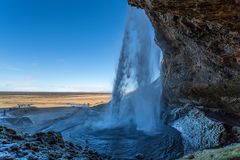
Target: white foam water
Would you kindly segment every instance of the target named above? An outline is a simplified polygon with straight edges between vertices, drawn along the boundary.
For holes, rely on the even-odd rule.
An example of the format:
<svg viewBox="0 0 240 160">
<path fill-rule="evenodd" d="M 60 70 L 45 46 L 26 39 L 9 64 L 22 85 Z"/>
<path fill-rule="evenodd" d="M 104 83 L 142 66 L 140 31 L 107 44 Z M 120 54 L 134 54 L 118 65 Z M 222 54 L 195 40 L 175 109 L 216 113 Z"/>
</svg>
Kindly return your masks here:
<svg viewBox="0 0 240 160">
<path fill-rule="evenodd" d="M 158 126 L 160 123 L 160 116 L 161 109 L 160 102 L 161 92 L 160 69 L 160 59 L 161 51 L 154 42 L 154 34 L 153 29 L 146 14 L 141 10 L 130 8 L 124 35 L 123 43 L 118 65 L 112 96 L 112 100 L 107 113 L 108 114 L 105 119 L 106 124 L 113 127 L 127 125 L 135 126 L 137 130 L 149 131 L 149 132 L 157 130 Z"/>
</svg>

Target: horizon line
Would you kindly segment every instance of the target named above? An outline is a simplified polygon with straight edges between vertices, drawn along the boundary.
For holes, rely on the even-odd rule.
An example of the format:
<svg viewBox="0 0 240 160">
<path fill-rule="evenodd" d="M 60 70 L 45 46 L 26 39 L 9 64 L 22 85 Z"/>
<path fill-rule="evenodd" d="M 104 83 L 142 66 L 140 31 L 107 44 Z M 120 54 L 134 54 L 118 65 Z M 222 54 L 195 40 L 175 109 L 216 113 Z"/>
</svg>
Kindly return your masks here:
<svg viewBox="0 0 240 160">
<path fill-rule="evenodd" d="M 65 93 L 81 94 L 112 94 L 112 92 L 104 91 L 0 91 L 0 94 L 4 94 L 2 93 L 9 94 L 16 94 L 20 93 L 18 94 L 35 93 L 57 93 L 55 94 L 59 93 L 61 94 L 62 93 L 64 94 Z"/>
</svg>

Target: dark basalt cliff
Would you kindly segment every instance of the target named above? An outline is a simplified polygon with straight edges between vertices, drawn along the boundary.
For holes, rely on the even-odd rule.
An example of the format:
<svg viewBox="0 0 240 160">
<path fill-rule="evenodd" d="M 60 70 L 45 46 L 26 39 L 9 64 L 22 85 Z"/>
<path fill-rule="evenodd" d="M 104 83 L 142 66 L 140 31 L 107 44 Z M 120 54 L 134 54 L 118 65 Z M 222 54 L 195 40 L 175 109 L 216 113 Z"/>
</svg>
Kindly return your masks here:
<svg viewBox="0 0 240 160">
<path fill-rule="evenodd" d="M 152 0 L 128 0 L 130 5 L 144 9 L 152 22 L 156 35 L 156 41 L 163 51 L 163 58 L 162 65 L 163 75 L 164 97 L 168 106 L 183 105 L 190 102 L 198 105 L 203 105 L 205 109 L 209 109 L 212 111 L 220 111 L 237 115 L 240 115 L 240 0 Z"/>
</svg>

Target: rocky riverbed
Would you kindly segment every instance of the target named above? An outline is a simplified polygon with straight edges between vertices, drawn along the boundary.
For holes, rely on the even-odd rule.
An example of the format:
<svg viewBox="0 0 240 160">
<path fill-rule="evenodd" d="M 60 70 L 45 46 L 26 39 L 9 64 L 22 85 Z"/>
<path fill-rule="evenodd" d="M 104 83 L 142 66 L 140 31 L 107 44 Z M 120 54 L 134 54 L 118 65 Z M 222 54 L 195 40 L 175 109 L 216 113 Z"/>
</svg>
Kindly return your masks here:
<svg viewBox="0 0 240 160">
<path fill-rule="evenodd" d="M 97 153 L 96 151 L 92 150 L 87 147 L 82 147 L 69 142 L 65 141 L 60 133 L 51 131 L 44 133 L 40 132 L 32 135 L 27 134 L 19 133 L 14 130 L 1 126 L 0 127 L 0 160 L 13 160 L 17 159 L 21 160 L 25 159 L 32 160 L 40 160 L 71 159 L 76 159 L 97 160 L 110 159 L 111 157 L 106 155 Z"/>
</svg>

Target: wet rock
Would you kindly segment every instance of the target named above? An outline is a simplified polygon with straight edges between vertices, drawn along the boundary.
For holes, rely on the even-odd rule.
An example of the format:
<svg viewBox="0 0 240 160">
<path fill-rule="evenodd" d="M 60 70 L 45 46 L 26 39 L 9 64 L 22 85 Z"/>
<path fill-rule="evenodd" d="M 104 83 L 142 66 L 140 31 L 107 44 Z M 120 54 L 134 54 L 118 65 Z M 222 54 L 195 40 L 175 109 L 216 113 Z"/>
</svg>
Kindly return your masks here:
<svg viewBox="0 0 240 160">
<path fill-rule="evenodd" d="M 30 154 L 25 157 L 29 160 L 38 160 L 38 158 L 32 154 Z"/>
<path fill-rule="evenodd" d="M 56 132 L 51 131 L 47 133 L 48 139 L 48 143 L 54 145 L 52 144 L 63 143 L 63 139 L 61 134 Z"/>
<path fill-rule="evenodd" d="M 16 131 L 13 130 L 8 128 L 5 128 L 5 132 L 9 133 L 11 136 L 14 135 L 16 135 Z"/>
<path fill-rule="evenodd" d="M 74 144 L 70 142 L 69 145 L 70 147 L 74 147 Z"/>
<path fill-rule="evenodd" d="M 8 152 L 1 152 L 0 156 L 0 160 L 14 160 L 14 157 Z"/>
<path fill-rule="evenodd" d="M 186 156 L 186 159 L 190 159 L 188 160 L 193 159 L 194 159 L 194 155 L 190 155 Z"/>
<path fill-rule="evenodd" d="M 240 127 L 236 126 L 235 126 L 232 128 L 233 136 L 236 137 L 236 141 L 234 141 L 240 143 Z"/>
<path fill-rule="evenodd" d="M 89 150 L 88 152 L 90 155 L 95 154 L 97 153 L 92 150 Z"/>
<path fill-rule="evenodd" d="M 41 137 L 37 137 L 36 140 L 37 141 L 41 143 L 45 142 L 44 141 Z"/>
<path fill-rule="evenodd" d="M 24 140 L 23 136 L 21 135 L 14 135 L 11 137 L 15 140 Z"/>
<path fill-rule="evenodd" d="M 25 145 L 26 149 L 30 149 L 31 147 L 30 143 L 26 143 Z"/>
<path fill-rule="evenodd" d="M 0 126 L 0 132 L 4 131 L 4 127 L 2 126 Z"/>
<path fill-rule="evenodd" d="M 105 154 L 101 154 L 102 159 L 105 159 L 103 160 L 107 159 L 111 159 L 113 158 L 109 155 Z"/>
<path fill-rule="evenodd" d="M 53 152 L 48 155 L 49 160 L 52 159 L 50 160 L 54 160 L 60 158 L 61 158 L 61 153 L 55 152 Z"/>
<path fill-rule="evenodd" d="M 139 160 L 144 160 L 145 156 L 143 154 L 139 153 L 135 155 L 135 158 Z"/>
<path fill-rule="evenodd" d="M 38 146 L 32 146 L 30 149 L 35 152 L 38 152 L 39 150 Z"/>
<path fill-rule="evenodd" d="M 5 139 L 3 139 L 1 143 L 4 144 L 9 144 L 9 141 Z"/>
<path fill-rule="evenodd" d="M 77 150 L 82 150 L 82 147 L 78 145 L 75 146 L 79 149 Z"/>
<path fill-rule="evenodd" d="M 15 144 L 10 147 L 10 148 L 12 152 L 18 152 L 19 150 L 19 145 Z"/>
</svg>

